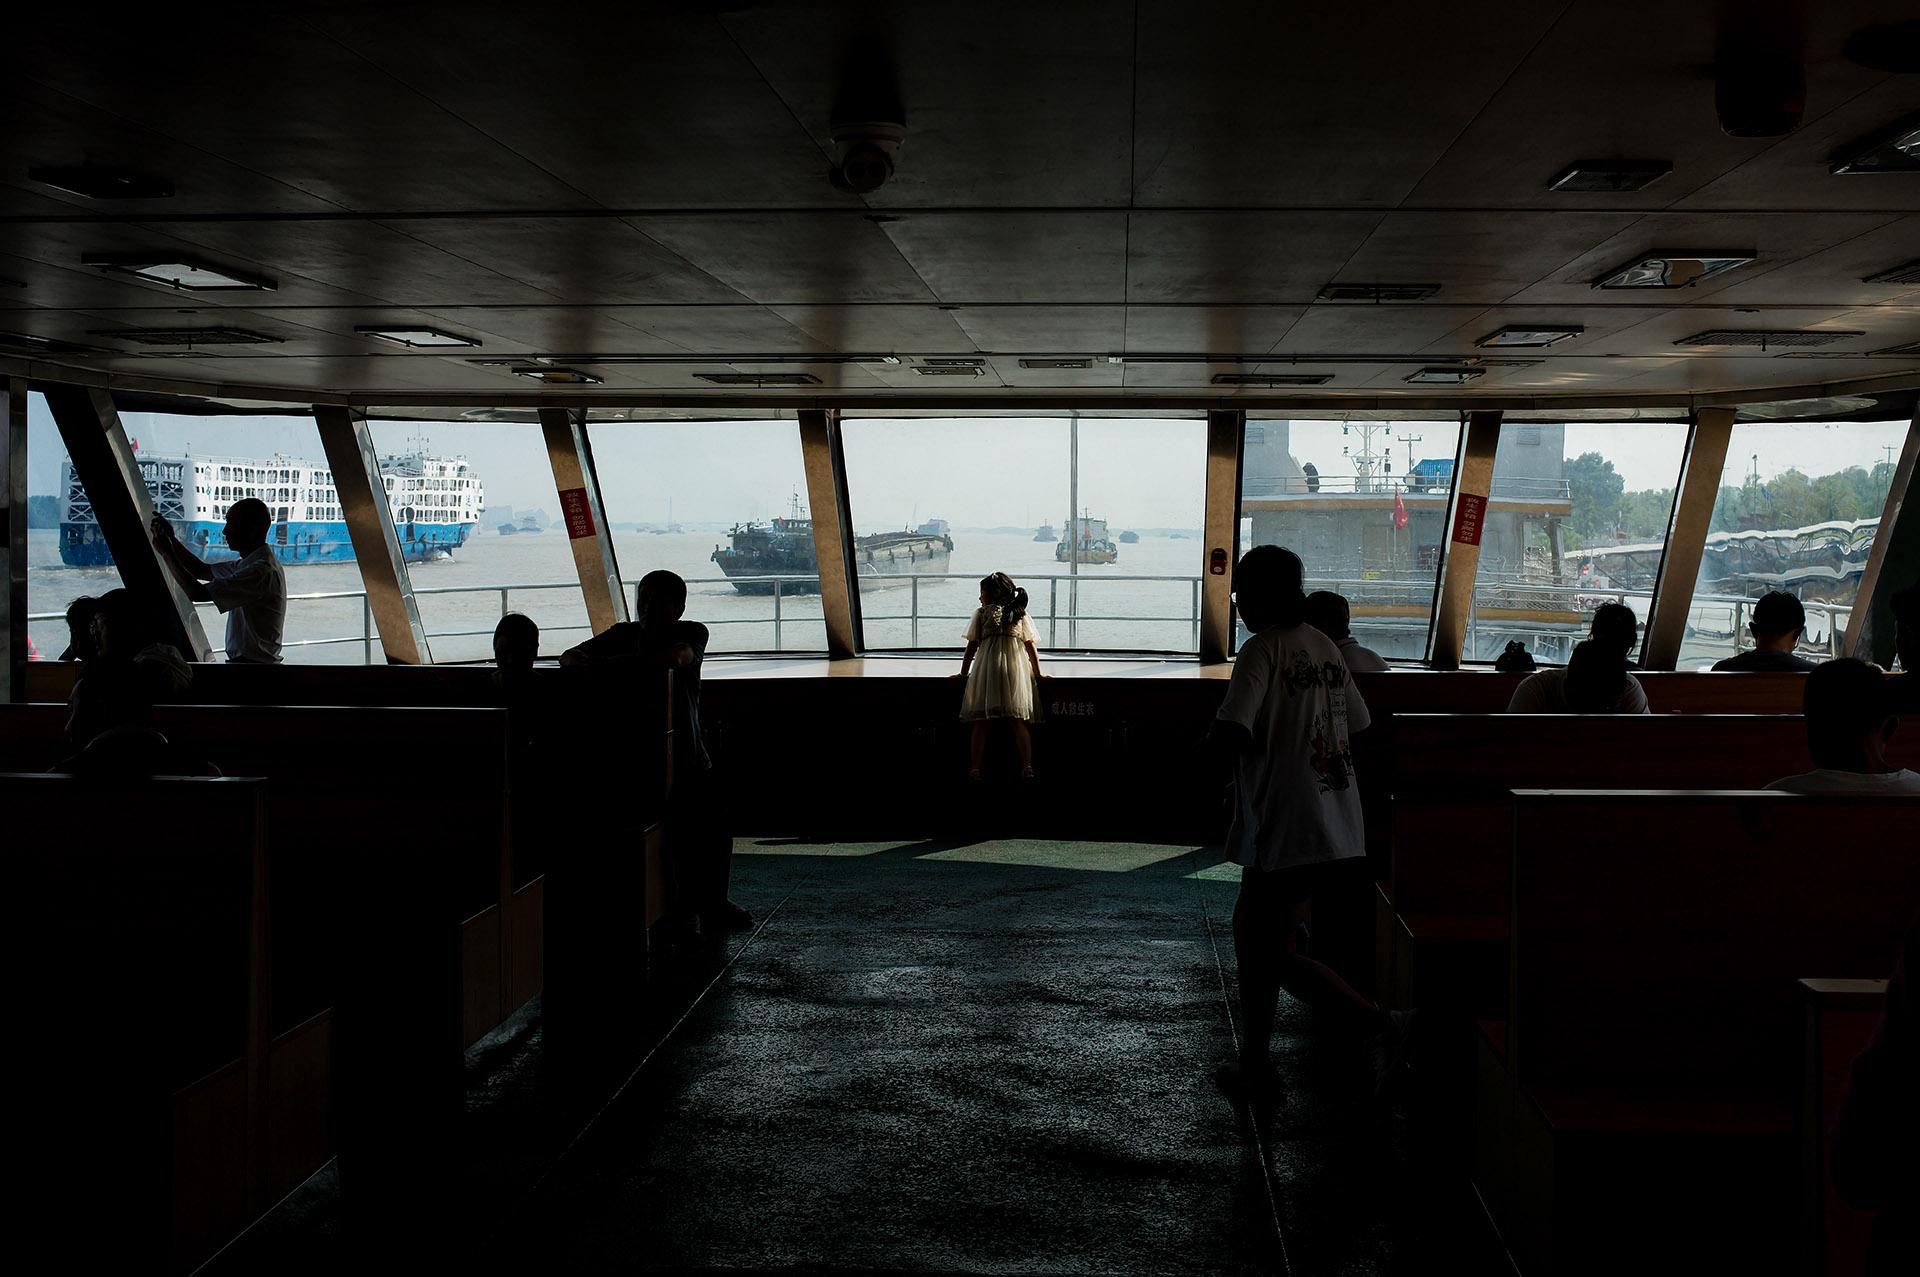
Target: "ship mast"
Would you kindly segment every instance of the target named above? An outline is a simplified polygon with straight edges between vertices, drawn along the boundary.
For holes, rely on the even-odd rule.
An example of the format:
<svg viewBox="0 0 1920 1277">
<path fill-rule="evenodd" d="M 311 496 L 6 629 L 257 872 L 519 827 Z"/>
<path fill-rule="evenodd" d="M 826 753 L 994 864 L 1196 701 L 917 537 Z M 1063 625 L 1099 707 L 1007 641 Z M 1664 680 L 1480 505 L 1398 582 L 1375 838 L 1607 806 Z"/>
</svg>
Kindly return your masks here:
<svg viewBox="0 0 1920 1277">
<path fill-rule="evenodd" d="M 1346 436 L 1358 431 L 1360 439 L 1357 452 L 1351 445 L 1343 445 L 1342 451 L 1351 461 L 1354 467 L 1356 492 L 1370 492 L 1376 489 L 1375 474 L 1383 476 L 1391 471 L 1389 443 L 1382 443 L 1380 452 L 1375 450 L 1375 435 L 1382 434 L 1390 441 L 1392 434 L 1392 426 L 1370 421 L 1353 422 L 1347 421 L 1342 423 L 1342 433 Z"/>
</svg>

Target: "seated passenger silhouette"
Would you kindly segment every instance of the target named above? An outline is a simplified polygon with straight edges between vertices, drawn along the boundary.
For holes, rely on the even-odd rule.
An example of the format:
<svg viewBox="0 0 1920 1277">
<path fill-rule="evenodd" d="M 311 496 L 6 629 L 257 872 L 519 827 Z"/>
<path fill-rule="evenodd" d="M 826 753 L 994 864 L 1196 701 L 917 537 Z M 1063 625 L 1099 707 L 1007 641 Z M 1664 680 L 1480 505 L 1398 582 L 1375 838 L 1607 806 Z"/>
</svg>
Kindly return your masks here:
<svg viewBox="0 0 1920 1277">
<path fill-rule="evenodd" d="M 637 591 L 637 620 L 613 625 L 599 635 L 565 651 L 558 660 L 563 668 L 584 668 L 629 661 L 663 664 L 673 669 L 674 787 L 668 814 L 669 839 L 666 854 L 670 895 L 680 915 L 672 924 L 691 939 L 701 939 L 711 925 L 737 929 L 752 925 L 751 913 L 728 898 L 732 842 L 721 813 L 722 797 L 702 735 L 699 714 L 701 669 L 709 639 L 707 626 L 686 620 L 687 583 L 674 572 L 659 570 L 643 576 Z"/>
<path fill-rule="evenodd" d="M 63 662 L 84 662 L 96 654 L 92 632 L 93 619 L 98 610 L 98 600 L 89 596 L 82 596 L 71 601 L 65 610 L 65 619 L 69 632 L 69 643 L 56 659 Z"/>
<path fill-rule="evenodd" d="M 1844 657 L 1820 665 L 1808 675 L 1803 695 L 1803 714 L 1814 770 L 1774 781 L 1766 788 L 1801 793 L 1920 793 L 1920 773 L 1892 765 L 1887 753 L 1897 725 L 1889 679 L 1877 665 Z"/>
<path fill-rule="evenodd" d="M 1619 603 L 1608 603 L 1595 610 L 1588 639 L 1577 645 L 1566 668 L 1541 670 L 1520 681 L 1507 706 L 1508 713 L 1581 713 L 1644 714 L 1650 712 L 1641 682 L 1630 673 L 1629 657 L 1637 638 L 1637 619 L 1631 608 Z"/>
<path fill-rule="evenodd" d="M 1350 734 L 1368 728 L 1371 718 L 1333 641 L 1306 623 L 1301 560 L 1289 550 L 1265 544 L 1242 556 L 1233 579 L 1235 604 L 1252 635 L 1236 658 L 1224 702 L 1208 733 L 1209 749 L 1231 760 L 1233 809 L 1226 850 L 1243 871 L 1233 924 L 1243 1035 L 1238 1060 L 1220 1065 L 1215 1076 L 1229 1091 L 1254 1096 L 1273 1093 L 1280 1086 L 1268 1053 L 1281 988 L 1373 1043 L 1378 1084 L 1405 1051 L 1409 1020 L 1404 1014 L 1384 1012 L 1330 968 L 1301 954 L 1299 936 L 1315 890 L 1365 873 L 1363 815 L 1353 773 Z"/>
<path fill-rule="evenodd" d="M 501 618 L 492 634 L 492 641 L 497 683 L 501 684 L 522 679 L 530 673 L 538 656 L 540 634 L 537 623 L 523 613 L 509 613 Z"/>
<path fill-rule="evenodd" d="M 174 646 L 157 638 L 151 618 L 129 591 L 120 587 L 98 598 L 90 631 L 96 654 L 83 664 L 82 672 L 69 697 L 68 738 L 76 749 L 84 748 L 94 737 L 118 725 L 149 725 L 154 704 L 181 699 L 191 688 L 193 673 Z"/>
<path fill-rule="evenodd" d="M 1388 672 L 1392 668 L 1386 660 L 1373 651 L 1359 644 L 1350 631 L 1350 602 L 1342 595 L 1328 591 L 1317 591 L 1306 596 L 1306 622 L 1334 642 L 1350 672 Z"/>
<path fill-rule="evenodd" d="M 1876 1212 L 1864 1271 L 1868 1277 L 1888 1277 L 1920 1271 L 1920 1103 L 1920 1033 L 1911 981 L 1920 947 L 1920 918 L 1916 918 L 1905 939 L 1900 957 L 1887 987 L 1884 1013 L 1866 1049 L 1854 1060 L 1831 1142 L 1830 1164 L 1836 1188 L 1850 1206 Z"/>
<path fill-rule="evenodd" d="M 224 529 L 225 544 L 240 557 L 233 562 L 205 563 L 185 547 L 163 516 L 155 515 L 150 526 L 154 544 L 188 596 L 198 602 L 212 602 L 227 618 L 225 649 L 229 663 L 271 664 L 280 662 L 287 593 L 283 568 L 266 542 L 274 521 L 270 509 L 257 498 L 243 498 L 229 506 Z"/>
<path fill-rule="evenodd" d="M 1756 602 L 1748 628 L 1755 645 L 1751 650 L 1718 661 L 1711 667 L 1714 672 L 1802 672 L 1814 670 L 1817 662 L 1798 656 L 1794 649 L 1805 628 L 1805 612 L 1800 600 L 1790 593 L 1775 590 L 1765 594 Z"/>
</svg>

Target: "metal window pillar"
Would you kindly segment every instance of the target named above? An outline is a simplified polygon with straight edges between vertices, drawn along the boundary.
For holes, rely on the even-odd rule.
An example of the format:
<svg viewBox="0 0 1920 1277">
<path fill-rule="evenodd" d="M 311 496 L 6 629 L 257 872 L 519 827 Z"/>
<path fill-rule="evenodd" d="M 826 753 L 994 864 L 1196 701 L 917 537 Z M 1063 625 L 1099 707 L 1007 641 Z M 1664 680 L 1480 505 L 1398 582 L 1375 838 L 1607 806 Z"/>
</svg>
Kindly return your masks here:
<svg viewBox="0 0 1920 1277">
<path fill-rule="evenodd" d="M 856 657 L 859 647 L 859 598 L 852 556 L 853 536 L 838 412 L 808 409 L 798 411 L 800 438 L 830 660 Z"/>
<path fill-rule="evenodd" d="M 1491 410 L 1470 412 L 1447 510 L 1448 538 L 1441 567 L 1430 657 L 1434 668 L 1455 669 L 1461 664 L 1497 450 L 1501 412 Z"/>
<path fill-rule="evenodd" d="M 341 406 L 315 405 L 314 416 L 366 594 L 366 605 L 373 617 L 389 664 L 416 665 L 431 664 L 429 645 L 405 563 L 370 429 L 360 414 Z"/>
<path fill-rule="evenodd" d="M 1845 641 L 1844 654 L 1886 666 L 1892 663 L 1895 636 L 1890 596 L 1904 589 L 1920 588 L 1920 510 L 1909 500 L 1916 472 L 1920 467 L 1920 411 L 1911 423 L 1894 472 L 1876 535 L 1854 604 Z"/>
<path fill-rule="evenodd" d="M 1224 662 L 1232 654 L 1234 621 L 1231 608 L 1232 572 L 1238 556 L 1239 511 L 1245 418 L 1242 410 L 1210 410 L 1207 415 L 1207 443 L 1200 597 L 1199 656 L 1202 664 Z"/>
<path fill-rule="evenodd" d="M 150 615 L 166 617 L 168 635 L 191 660 L 207 660 L 212 650 L 190 598 L 159 557 L 149 526 L 155 512 L 148 489 L 110 394 L 102 388 L 53 384 L 44 391 L 47 402 L 123 584 Z"/>
<path fill-rule="evenodd" d="M 610 531 L 606 522 L 586 428 L 585 409 L 543 408 L 538 410 L 546 448 L 592 631 L 596 634 L 630 618 L 628 606 L 621 585 Z"/>
<path fill-rule="evenodd" d="M 28 630 L 28 593 L 27 390 L 26 381 L 13 377 L 6 382 L 0 405 L 0 525 L 0 536 L 0 579 L 4 584 L 4 595 L 0 595 L 0 635 L 4 635 L 4 662 L 0 664 L 0 703 L 18 703 L 27 700 L 26 677 Z"/>
<path fill-rule="evenodd" d="M 1682 475 L 1670 519 L 1665 548 L 1642 643 L 1640 666 L 1652 670 L 1671 670 L 1676 668 L 1684 638 L 1732 433 L 1735 409 L 1715 406 L 1695 410 Z"/>
</svg>

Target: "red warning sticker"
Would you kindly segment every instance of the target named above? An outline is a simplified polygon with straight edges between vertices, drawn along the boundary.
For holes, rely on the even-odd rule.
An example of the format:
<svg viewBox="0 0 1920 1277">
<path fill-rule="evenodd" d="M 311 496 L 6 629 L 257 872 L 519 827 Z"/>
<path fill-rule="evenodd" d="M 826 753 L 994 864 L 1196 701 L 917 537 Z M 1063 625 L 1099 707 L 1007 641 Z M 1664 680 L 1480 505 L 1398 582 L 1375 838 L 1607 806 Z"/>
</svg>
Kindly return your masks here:
<svg viewBox="0 0 1920 1277">
<path fill-rule="evenodd" d="M 1461 493 L 1458 500 L 1456 518 L 1451 538 L 1454 543 L 1477 546 L 1481 541 L 1487 497 L 1477 494 Z"/>
<path fill-rule="evenodd" d="M 568 534 L 571 539 L 591 538 L 596 534 L 586 488 L 561 490 L 558 494 Z"/>
</svg>

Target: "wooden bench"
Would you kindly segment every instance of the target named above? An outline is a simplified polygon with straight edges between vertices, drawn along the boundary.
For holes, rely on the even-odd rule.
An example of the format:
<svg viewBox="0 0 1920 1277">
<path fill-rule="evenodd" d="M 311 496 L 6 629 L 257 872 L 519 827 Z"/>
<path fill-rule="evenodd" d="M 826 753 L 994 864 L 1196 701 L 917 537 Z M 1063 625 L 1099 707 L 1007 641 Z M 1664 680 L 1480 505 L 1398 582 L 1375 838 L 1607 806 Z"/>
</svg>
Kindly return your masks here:
<svg viewBox="0 0 1920 1277">
<path fill-rule="evenodd" d="M 1865 1049 L 1886 1007 L 1886 979 L 1802 979 L 1798 983 L 1805 1028 L 1799 1137 L 1801 1157 L 1801 1271 L 1805 1277 L 1851 1277 L 1864 1271 L 1873 1214 L 1848 1205 L 1837 1193 L 1829 1167 L 1830 1136 L 1839 1113 L 1853 1059 Z"/>
<path fill-rule="evenodd" d="M 1920 891 L 1920 843 L 1899 833 L 1920 826 L 1920 798 L 1800 796 L 1775 793 L 1517 791 L 1514 796 L 1509 1005 L 1504 1029 L 1482 1035 L 1476 1101 L 1475 1180 L 1524 1272 L 1574 1273 L 1644 1270 L 1652 1255 L 1672 1271 L 1764 1271 L 1796 1249 L 1798 1167 L 1793 1128 L 1799 1101 L 1803 1025 L 1794 981 L 1808 969 L 1866 978 L 1891 969 Z"/>
<path fill-rule="evenodd" d="M 20 997 L 12 1010 L 20 1030 L 6 1064 L 22 1232 L 71 1249 L 81 1237 L 91 1265 L 103 1271 L 187 1271 L 240 1229 L 273 1195 L 263 1171 L 275 1141 L 268 1098 L 273 1081 L 266 1023 L 264 783 L 247 779 L 165 779 L 118 784 L 42 775 L 0 775 L 0 810 L 6 811 L 8 887 L 16 908 L 5 934 Z"/>
</svg>

